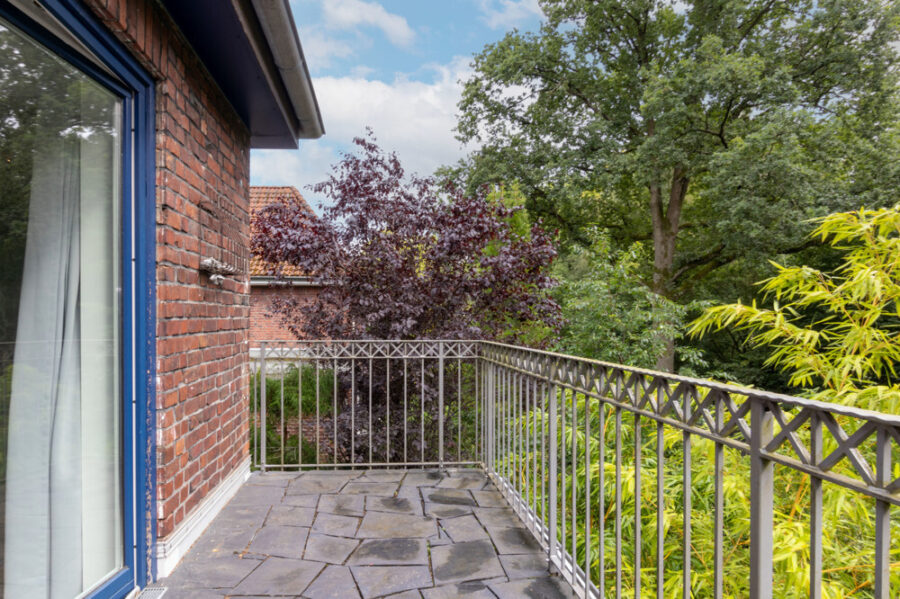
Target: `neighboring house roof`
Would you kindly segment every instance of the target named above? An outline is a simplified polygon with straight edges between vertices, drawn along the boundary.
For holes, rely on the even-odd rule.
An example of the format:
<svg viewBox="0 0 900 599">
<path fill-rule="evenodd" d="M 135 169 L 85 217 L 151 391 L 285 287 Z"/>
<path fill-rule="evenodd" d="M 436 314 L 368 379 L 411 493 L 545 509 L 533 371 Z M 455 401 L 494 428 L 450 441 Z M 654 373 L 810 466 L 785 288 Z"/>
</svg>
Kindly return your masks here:
<svg viewBox="0 0 900 599">
<path fill-rule="evenodd" d="M 252 148 L 298 148 L 298 139 L 319 138 L 325 133 L 322 119 L 288 0 L 247 0 L 233 1 L 211 0 L 161 0 L 163 4 L 249 130 Z"/>
<path fill-rule="evenodd" d="M 312 215 L 314 212 L 298 190 L 292 186 L 250 186 L 250 209 L 252 216 L 266 206 L 283 199 L 287 199 L 300 202 Z M 250 271 L 251 279 L 260 279 L 271 280 L 269 265 L 259 257 L 253 255 L 250 261 Z M 283 275 L 288 278 L 298 278 L 309 279 L 310 275 L 291 265 L 283 265 Z"/>
</svg>

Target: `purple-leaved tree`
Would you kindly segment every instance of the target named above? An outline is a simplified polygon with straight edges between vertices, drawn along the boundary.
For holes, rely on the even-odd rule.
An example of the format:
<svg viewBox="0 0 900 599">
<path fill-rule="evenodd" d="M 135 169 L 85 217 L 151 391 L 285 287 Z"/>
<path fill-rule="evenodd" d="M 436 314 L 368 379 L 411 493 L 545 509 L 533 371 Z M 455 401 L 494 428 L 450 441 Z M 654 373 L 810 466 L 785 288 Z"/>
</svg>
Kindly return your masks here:
<svg viewBox="0 0 900 599">
<path fill-rule="evenodd" d="M 559 308 L 546 292 L 554 283 L 548 269 L 556 254 L 551 237 L 537 224 L 523 227 L 522 208 L 505 206 L 502 197 L 489 197 L 485 190 L 474 196 L 465 196 L 452 183 L 406 175 L 396 154 L 381 150 L 370 131 L 368 137 L 354 139 L 358 153 L 345 154 L 328 180 L 312 188 L 330 199 L 320 219 L 289 199 L 264 208 L 255 217 L 252 251 L 272 265 L 272 274 L 279 276 L 282 265 L 291 264 L 323 281 L 324 287 L 312 304 L 281 298 L 271 308 L 299 338 L 356 339 L 481 339 L 523 342 L 538 346 L 552 341 L 561 323 Z M 355 369 L 357 397 L 345 399 L 358 422 L 367 422 L 368 367 L 365 363 Z M 392 454 L 399 450 L 402 421 L 395 417 L 388 433 L 382 423 L 384 406 L 373 407 L 374 443 L 383 453 L 386 434 L 392 434 Z M 433 385 L 413 392 L 433 419 Z M 375 362 L 372 380 L 381 392 L 386 379 L 382 364 Z M 339 451 L 348 451 L 350 427 L 340 424 Z M 369 431 L 356 431 L 360 435 L 358 457 L 366 453 Z M 413 441 L 420 450 L 426 438 Z M 349 418 L 346 408 L 338 419 Z"/>
<path fill-rule="evenodd" d="M 433 179 L 406 175 L 396 154 L 383 152 L 371 136 L 353 140 L 362 155 L 346 154 L 328 180 L 312 188 L 332 200 L 319 219 L 291 200 L 272 204 L 256 215 L 252 251 L 272 265 L 291 264 L 315 276 L 326 284 L 314 304 L 281 300 L 272 307 L 297 337 L 343 339 L 512 339 L 518 341 L 537 325 L 553 333 L 560 324 L 559 308 L 545 292 L 554 284 L 548 270 L 556 254 L 551 238 L 538 224 L 521 233 L 512 225 L 522 208 L 506 208 L 500 200 L 489 200 L 484 191 L 473 197 L 464 196 L 450 183 L 440 184 Z M 271 273 L 278 275 L 279 267 L 274 265 Z"/>
</svg>

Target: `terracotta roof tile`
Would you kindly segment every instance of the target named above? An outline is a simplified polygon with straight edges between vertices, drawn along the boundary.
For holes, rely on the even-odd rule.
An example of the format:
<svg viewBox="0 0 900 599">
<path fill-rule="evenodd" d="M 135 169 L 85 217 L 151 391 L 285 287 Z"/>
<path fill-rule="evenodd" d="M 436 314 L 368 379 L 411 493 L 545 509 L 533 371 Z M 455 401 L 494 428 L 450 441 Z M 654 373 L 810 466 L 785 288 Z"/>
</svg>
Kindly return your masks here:
<svg viewBox="0 0 900 599">
<path fill-rule="evenodd" d="M 255 215 L 260 210 L 266 206 L 283 199 L 297 200 L 305 206 L 310 213 L 315 214 L 298 190 L 292 186 L 250 186 L 250 207 L 251 215 Z M 254 254 L 250 261 L 250 277 L 269 276 L 268 264 Z M 286 265 L 283 272 L 286 277 L 302 277 L 307 275 L 294 266 Z"/>
</svg>

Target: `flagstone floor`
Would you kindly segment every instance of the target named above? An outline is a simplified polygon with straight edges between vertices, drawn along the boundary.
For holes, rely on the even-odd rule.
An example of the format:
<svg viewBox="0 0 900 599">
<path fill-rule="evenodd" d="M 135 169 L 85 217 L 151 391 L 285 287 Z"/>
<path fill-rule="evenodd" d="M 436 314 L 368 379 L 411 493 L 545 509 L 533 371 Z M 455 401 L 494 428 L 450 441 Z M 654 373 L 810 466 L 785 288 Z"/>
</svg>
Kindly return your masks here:
<svg viewBox="0 0 900 599">
<path fill-rule="evenodd" d="M 313 471 L 301 473 L 255 473 L 217 517 L 171 575 L 158 583 L 168 589 L 163 599 L 204 599 L 276 597 L 347 599 L 385 597 L 401 599 L 486 598 L 574 598 L 571 588 L 560 577 L 551 574 L 545 554 L 482 471 L 461 469 L 446 471 Z"/>
</svg>

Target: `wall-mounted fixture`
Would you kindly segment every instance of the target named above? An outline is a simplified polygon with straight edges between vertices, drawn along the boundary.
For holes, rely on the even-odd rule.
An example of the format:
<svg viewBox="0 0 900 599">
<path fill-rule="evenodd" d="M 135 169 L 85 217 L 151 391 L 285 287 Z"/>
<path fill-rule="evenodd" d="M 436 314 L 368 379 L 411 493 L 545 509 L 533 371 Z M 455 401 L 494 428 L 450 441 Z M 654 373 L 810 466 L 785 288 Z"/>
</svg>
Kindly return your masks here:
<svg viewBox="0 0 900 599">
<path fill-rule="evenodd" d="M 220 261 L 214 258 L 206 258 L 200 261 L 200 271 L 208 273 L 210 282 L 220 286 L 225 279 L 225 275 L 232 275 L 238 270 L 233 266 Z"/>
</svg>

